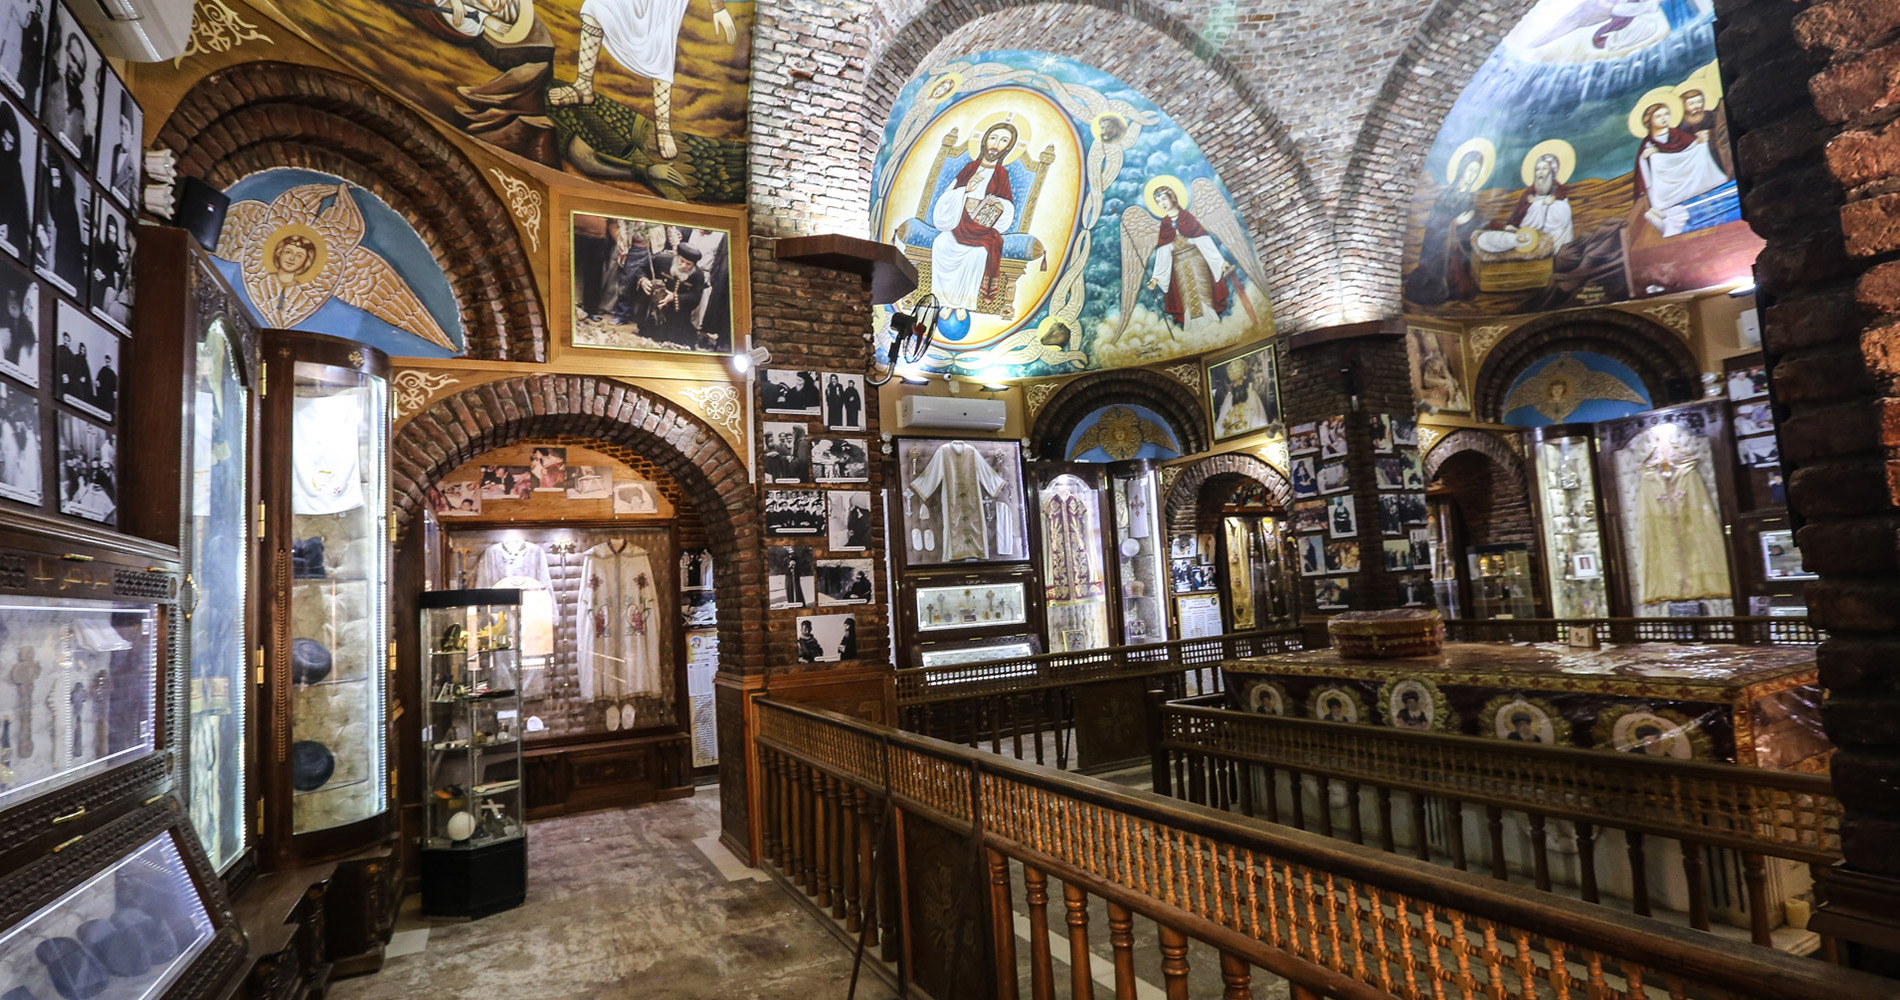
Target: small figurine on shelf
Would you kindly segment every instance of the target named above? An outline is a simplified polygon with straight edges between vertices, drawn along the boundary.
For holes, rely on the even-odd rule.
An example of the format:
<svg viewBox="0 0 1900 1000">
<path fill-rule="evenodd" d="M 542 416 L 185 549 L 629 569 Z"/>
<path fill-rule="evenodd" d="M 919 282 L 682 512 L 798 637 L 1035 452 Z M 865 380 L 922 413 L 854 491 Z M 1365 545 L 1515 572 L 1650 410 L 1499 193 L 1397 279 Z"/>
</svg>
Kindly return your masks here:
<svg viewBox="0 0 1900 1000">
<path fill-rule="evenodd" d="M 467 638 L 463 626 L 458 623 L 452 623 L 444 629 L 437 646 L 438 651 L 444 652 L 465 651 L 467 647 Z"/>
</svg>

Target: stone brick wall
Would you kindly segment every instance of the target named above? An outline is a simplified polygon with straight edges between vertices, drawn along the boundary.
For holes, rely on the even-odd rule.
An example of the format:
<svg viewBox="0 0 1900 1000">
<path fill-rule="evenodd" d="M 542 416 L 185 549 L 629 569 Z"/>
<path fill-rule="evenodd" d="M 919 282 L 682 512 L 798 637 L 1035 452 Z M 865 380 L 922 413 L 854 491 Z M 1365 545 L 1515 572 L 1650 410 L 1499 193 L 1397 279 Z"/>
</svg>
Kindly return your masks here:
<svg viewBox="0 0 1900 1000">
<path fill-rule="evenodd" d="M 1483 431 L 1466 429 L 1452 432 L 1426 455 L 1424 463 L 1427 482 L 1442 484 L 1456 502 L 1466 531 L 1466 542 L 1472 545 L 1518 543 L 1530 543 L 1534 561 L 1541 559 L 1539 539 L 1530 499 L 1528 473 L 1523 460 L 1494 434 Z"/>
<path fill-rule="evenodd" d="M 1216 454 L 1184 466 L 1173 467 L 1180 469 L 1168 486 L 1164 500 L 1164 516 L 1170 535 L 1213 531 L 1217 525 L 1220 504 L 1238 485 L 1248 482 L 1259 483 L 1277 505 L 1284 508 L 1292 501 L 1291 485 L 1283 474 L 1260 459 L 1248 454 L 1235 452 Z"/>
<path fill-rule="evenodd" d="M 1887 0 L 1717 0 L 1718 48 L 1725 71 L 1747 218 L 1768 243 L 1755 268 L 1763 310 L 1763 335 L 1790 501 L 1807 567 L 1822 577 L 1806 589 L 1811 615 L 1831 636 L 1818 652 L 1828 735 L 1840 749 L 1831 766 L 1835 789 L 1847 812 L 1841 831 L 1846 868 L 1830 879 L 1827 909 L 1856 907 L 1851 890 L 1868 888 L 1876 903 L 1860 907 L 1872 921 L 1890 922 L 1891 902 L 1900 889 L 1900 682 L 1900 372 L 1900 130 L 1900 7 Z M 1827 932 L 1853 936 L 1853 926 L 1829 924 Z"/>
<path fill-rule="evenodd" d="M 547 328 L 527 257 L 519 242 L 510 213 L 470 161 L 415 112 L 354 78 L 314 67 L 274 62 L 244 63 L 209 74 L 187 93 L 158 132 L 154 145 L 178 153 L 180 176 L 197 176 L 221 191 L 251 173 L 277 167 L 299 167 L 331 173 L 369 190 L 405 218 L 439 261 L 459 304 L 469 357 L 490 360 L 544 361 Z"/>
<path fill-rule="evenodd" d="M 1118 404 L 1131 404 L 1145 407 L 1165 418 L 1176 437 L 1180 455 L 1193 455 L 1208 449 L 1207 412 L 1200 402 L 1201 391 L 1147 368 L 1096 373 L 1064 384 L 1038 411 L 1029 429 L 1026 455 L 1048 461 L 1067 461 L 1068 440 L 1084 418 L 1101 407 Z"/>
</svg>

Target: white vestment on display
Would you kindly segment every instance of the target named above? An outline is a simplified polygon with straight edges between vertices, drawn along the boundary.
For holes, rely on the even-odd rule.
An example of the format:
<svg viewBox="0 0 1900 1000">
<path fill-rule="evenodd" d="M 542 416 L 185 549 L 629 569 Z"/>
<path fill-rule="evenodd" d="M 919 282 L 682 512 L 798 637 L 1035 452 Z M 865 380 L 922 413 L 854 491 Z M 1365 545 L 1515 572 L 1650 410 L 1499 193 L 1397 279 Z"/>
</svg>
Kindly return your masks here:
<svg viewBox="0 0 1900 1000">
<path fill-rule="evenodd" d="M 991 557 L 984 506 L 987 498 L 995 496 L 1005 484 L 1005 478 L 995 471 L 976 448 L 963 441 L 952 441 L 935 451 L 922 473 L 911 485 L 920 496 L 927 499 L 941 488 L 944 521 L 941 556 L 945 560 L 982 559 Z M 1015 551 L 1013 532 L 999 533 L 998 555 L 1012 555 Z"/>
<path fill-rule="evenodd" d="M 624 542 L 604 542 L 585 552 L 578 603 L 577 644 L 580 689 L 584 700 L 613 700 L 639 695 L 656 696 L 661 693 L 662 667 L 660 661 L 658 588 L 646 549 Z"/>
<path fill-rule="evenodd" d="M 350 389 L 323 396 L 294 398 L 293 405 L 292 510 L 299 515 L 330 515 L 352 510 L 366 503 L 361 472 L 361 426 L 363 411 L 360 390 Z"/>
<path fill-rule="evenodd" d="M 581 16 L 595 19 L 602 28 L 604 46 L 619 65 L 637 76 L 672 83 L 674 76 L 678 39 L 689 0 L 584 0 L 580 9 Z"/>
</svg>

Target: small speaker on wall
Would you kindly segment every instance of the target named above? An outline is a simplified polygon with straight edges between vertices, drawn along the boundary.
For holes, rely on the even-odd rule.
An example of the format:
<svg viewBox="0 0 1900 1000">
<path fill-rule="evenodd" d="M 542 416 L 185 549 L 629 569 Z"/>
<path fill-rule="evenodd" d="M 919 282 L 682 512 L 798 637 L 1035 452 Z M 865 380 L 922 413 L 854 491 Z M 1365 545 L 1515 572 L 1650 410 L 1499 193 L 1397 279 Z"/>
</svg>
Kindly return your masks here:
<svg viewBox="0 0 1900 1000">
<path fill-rule="evenodd" d="M 216 250 L 230 201 L 229 196 L 196 177 L 184 177 L 180 183 L 177 204 L 173 219 L 175 224 L 185 229 L 207 250 Z"/>
</svg>

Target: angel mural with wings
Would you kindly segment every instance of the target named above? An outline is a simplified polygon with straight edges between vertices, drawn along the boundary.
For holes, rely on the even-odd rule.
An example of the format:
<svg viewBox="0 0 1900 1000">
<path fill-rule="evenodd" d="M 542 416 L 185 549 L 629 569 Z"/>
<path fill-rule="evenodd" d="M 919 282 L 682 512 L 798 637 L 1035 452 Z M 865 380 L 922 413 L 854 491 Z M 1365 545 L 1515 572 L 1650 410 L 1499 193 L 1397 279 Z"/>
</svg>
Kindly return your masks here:
<svg viewBox="0 0 1900 1000">
<path fill-rule="evenodd" d="M 283 191 L 271 201 L 241 200 L 231 203 L 215 255 L 236 265 L 239 282 L 262 324 L 288 330 L 308 321 L 334 299 L 455 355 L 462 350 L 392 263 L 363 243 L 368 226 L 347 182 L 300 184 Z"/>
<path fill-rule="evenodd" d="M 1144 201 L 1123 211 L 1120 224 L 1122 259 L 1121 325 L 1126 328 L 1145 290 L 1158 292 L 1171 336 L 1186 345 L 1193 345 L 1230 314 L 1236 299 L 1247 314 L 1250 328 L 1261 320 L 1247 288 L 1265 289 L 1264 270 L 1238 217 L 1213 180 L 1202 177 L 1184 186 L 1177 177 L 1163 176 L 1149 181 Z"/>
</svg>

